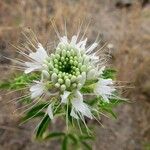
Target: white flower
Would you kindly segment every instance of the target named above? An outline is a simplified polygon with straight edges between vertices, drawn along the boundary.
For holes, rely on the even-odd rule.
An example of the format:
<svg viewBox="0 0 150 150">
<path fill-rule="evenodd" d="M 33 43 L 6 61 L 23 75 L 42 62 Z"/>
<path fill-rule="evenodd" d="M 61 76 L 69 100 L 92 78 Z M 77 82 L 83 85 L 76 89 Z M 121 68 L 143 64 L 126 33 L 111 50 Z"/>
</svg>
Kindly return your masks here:
<svg viewBox="0 0 150 150">
<path fill-rule="evenodd" d="M 83 102 L 83 98 L 82 94 L 78 91 L 74 92 L 72 97 L 74 98 L 70 99 L 72 106 L 71 114 L 70 115 L 75 118 L 77 119 L 81 118 L 81 119 L 85 116 L 91 119 L 93 118 L 92 115 L 91 111 L 89 107 L 86 103 Z M 61 102 L 63 103 L 67 103 L 69 100 L 69 94 L 70 96 L 71 92 L 66 91 L 65 90 L 63 95 L 61 95 Z"/>
<path fill-rule="evenodd" d="M 26 66 L 25 72 L 26 74 L 36 70 L 42 70 L 44 62 L 48 56 L 46 51 L 40 43 L 38 43 L 38 47 L 36 52 L 31 52 L 28 57 L 32 59 L 34 61 L 30 62 L 25 62 L 25 66 Z"/>
<path fill-rule="evenodd" d="M 101 77 L 99 76 L 102 75 L 104 70 L 105 70 L 105 66 L 101 67 L 100 69 L 97 67 L 94 68 L 89 71 L 87 75 L 87 79 L 93 79 Z"/>
<path fill-rule="evenodd" d="M 113 85 L 112 79 L 104 79 L 100 78 L 98 82 L 97 82 L 95 86 L 94 92 L 96 95 L 103 96 L 101 97 L 105 100 L 103 101 L 109 102 L 109 98 L 113 97 L 112 96 L 112 93 L 116 90 Z"/>
<path fill-rule="evenodd" d="M 83 41 L 82 39 L 78 41 L 76 40 L 78 40 L 78 36 L 77 35 L 73 35 L 75 36 L 72 36 L 71 40 L 69 41 L 67 37 L 68 36 L 64 36 L 60 38 L 60 43 L 59 41 L 58 48 L 60 45 L 67 46 L 65 45 L 70 45 L 78 50 L 78 52 L 82 52 L 86 54 L 87 56 L 88 57 L 92 60 L 97 60 L 99 59 L 98 55 L 97 57 L 95 52 L 94 54 L 93 51 L 98 45 L 98 43 L 94 42 L 92 45 L 87 48 L 86 47 L 87 39 L 86 37 Z"/>
<path fill-rule="evenodd" d="M 31 96 L 31 100 L 32 99 L 42 96 L 42 95 L 44 92 L 44 87 L 42 82 L 36 81 L 35 80 L 36 84 L 30 87 Z"/>
</svg>

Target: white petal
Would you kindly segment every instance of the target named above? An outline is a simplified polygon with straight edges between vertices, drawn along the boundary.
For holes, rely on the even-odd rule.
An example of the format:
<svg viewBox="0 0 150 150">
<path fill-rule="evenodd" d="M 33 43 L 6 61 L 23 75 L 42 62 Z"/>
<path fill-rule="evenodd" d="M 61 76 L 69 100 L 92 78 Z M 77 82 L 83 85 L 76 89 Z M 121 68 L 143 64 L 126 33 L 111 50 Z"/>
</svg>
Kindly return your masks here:
<svg viewBox="0 0 150 150">
<path fill-rule="evenodd" d="M 27 70 L 26 68 L 24 72 L 27 74 L 33 71 L 41 69 L 42 67 L 40 64 L 36 63 L 29 62 L 25 62 L 26 67 L 27 65 Z"/>
<path fill-rule="evenodd" d="M 63 36 L 63 38 L 62 36 L 60 40 L 62 44 L 68 44 L 68 40 L 66 36 Z"/>
<path fill-rule="evenodd" d="M 47 53 L 41 44 L 39 42 L 37 50 L 38 51 L 30 53 L 29 56 L 31 58 L 37 62 L 41 64 L 42 64 L 44 60 L 48 57 Z"/>
<path fill-rule="evenodd" d="M 30 90 L 31 94 L 31 99 L 33 99 L 40 96 L 44 93 L 44 89 L 42 85 L 40 84 L 36 84 L 32 86 L 31 86 Z"/>
<path fill-rule="evenodd" d="M 101 95 L 104 101 L 108 103 L 109 103 L 109 100 L 107 96 L 105 95 Z"/>
<path fill-rule="evenodd" d="M 82 94 L 78 91 L 77 91 L 75 96 L 76 97 L 71 100 L 72 105 L 76 112 L 80 112 L 82 115 L 87 117 L 91 119 L 93 118 L 92 115 L 92 114 L 88 106 L 88 105 L 83 102 L 83 98 Z"/>
<path fill-rule="evenodd" d="M 68 97 L 69 96 L 71 92 L 67 91 L 66 92 L 65 90 L 63 95 L 61 95 L 61 102 L 63 103 L 67 103 Z"/>
<path fill-rule="evenodd" d="M 76 45 L 77 40 L 77 36 L 75 35 L 74 35 L 71 40 L 70 44 L 75 45 Z"/>
<path fill-rule="evenodd" d="M 96 67 L 95 69 L 91 69 L 87 74 L 87 79 L 93 79 L 98 77 L 98 72 Z"/>
<path fill-rule="evenodd" d="M 55 119 L 54 118 L 52 108 L 52 104 L 50 104 L 47 109 L 47 112 L 51 120 Z"/>
<path fill-rule="evenodd" d="M 98 95 L 102 96 L 104 100 L 104 101 L 108 102 L 110 97 L 111 97 L 112 93 L 116 90 L 112 85 L 113 84 L 112 79 L 100 79 L 96 84 L 94 91 L 95 94 Z"/>
<path fill-rule="evenodd" d="M 43 77 L 49 78 L 50 76 L 50 75 L 47 70 L 43 70 L 42 73 L 42 77 L 45 78 Z"/>
<path fill-rule="evenodd" d="M 81 49 L 85 49 L 86 41 L 87 43 L 87 37 L 85 40 L 81 41 L 77 44 L 77 48 Z"/>
<path fill-rule="evenodd" d="M 98 43 L 94 43 L 87 49 L 86 53 L 88 53 L 94 50 L 98 45 Z"/>
<path fill-rule="evenodd" d="M 80 119 L 79 118 L 74 109 L 73 107 L 70 114 L 70 115 L 76 119 Z"/>
<path fill-rule="evenodd" d="M 102 85 L 112 85 L 113 84 L 112 79 L 101 79 L 100 81 Z"/>
<path fill-rule="evenodd" d="M 75 99 L 71 99 L 73 100 L 71 101 L 73 106 L 76 111 L 81 113 L 82 115 L 87 117 L 91 119 L 93 118 L 92 115 L 91 111 L 90 110 L 86 104 L 81 100 L 76 98 L 73 98 Z"/>
<path fill-rule="evenodd" d="M 102 74 L 103 74 L 104 69 L 105 71 L 105 66 L 101 67 L 101 69 L 99 71 L 100 76 Z"/>
</svg>

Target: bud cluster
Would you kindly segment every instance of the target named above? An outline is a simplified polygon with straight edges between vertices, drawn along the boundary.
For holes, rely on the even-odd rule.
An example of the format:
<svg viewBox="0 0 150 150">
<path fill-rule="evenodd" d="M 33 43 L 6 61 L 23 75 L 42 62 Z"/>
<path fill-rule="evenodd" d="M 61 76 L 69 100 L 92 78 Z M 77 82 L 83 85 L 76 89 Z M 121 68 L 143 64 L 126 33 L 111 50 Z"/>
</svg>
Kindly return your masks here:
<svg viewBox="0 0 150 150">
<path fill-rule="evenodd" d="M 51 54 L 50 58 L 48 59 L 46 64 L 47 64 L 50 76 L 51 76 L 51 80 L 55 86 L 56 87 L 61 89 L 62 91 L 67 90 L 80 89 L 83 85 L 86 79 L 86 75 L 89 68 L 88 63 L 89 65 L 89 60 L 87 56 L 83 53 L 79 52 L 77 49 L 73 48 L 69 45 L 65 46 L 61 46 L 57 47 L 55 54 Z"/>
</svg>

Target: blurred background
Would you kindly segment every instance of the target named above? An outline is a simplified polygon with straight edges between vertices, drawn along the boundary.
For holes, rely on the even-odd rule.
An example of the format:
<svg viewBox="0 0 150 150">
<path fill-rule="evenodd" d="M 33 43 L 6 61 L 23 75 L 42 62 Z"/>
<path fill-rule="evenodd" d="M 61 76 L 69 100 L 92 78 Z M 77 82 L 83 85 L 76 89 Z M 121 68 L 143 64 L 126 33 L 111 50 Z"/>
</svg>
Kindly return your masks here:
<svg viewBox="0 0 150 150">
<path fill-rule="evenodd" d="M 16 44 L 20 42 L 20 33 L 23 27 L 29 27 L 33 29 L 43 45 L 47 46 L 47 43 L 52 42 L 56 39 L 56 36 L 50 22 L 50 18 L 54 18 L 58 29 L 63 32 L 62 27 L 64 24 L 64 20 L 67 20 L 67 29 L 69 34 L 71 35 L 77 32 L 77 27 L 83 21 L 83 28 L 86 27 L 89 21 L 91 22 L 87 31 L 87 35 L 89 38 L 89 42 L 94 41 L 98 33 L 100 33 L 102 39 L 111 43 L 111 53 L 112 57 L 110 63 L 117 71 L 117 80 L 131 82 L 135 87 L 131 89 L 126 89 L 124 96 L 129 98 L 132 102 L 129 104 L 123 104 L 116 108 L 118 116 L 118 120 L 112 119 L 102 118 L 102 122 L 105 128 L 96 125 L 95 133 L 97 137 L 93 145 L 93 150 L 150 150 L 150 5 L 149 0 L 0 0 L 0 74 L 1 80 L 6 80 L 16 71 L 12 68 L 6 67 L 11 64 L 11 62 L 3 58 L 4 55 L 13 58 L 17 57 L 16 49 L 15 49 L 8 43 Z M 6 102 L 17 96 L 21 95 L 21 93 L 7 94 L 4 91 L 0 91 L 0 150 L 60 150 L 59 141 L 45 142 L 38 143 L 31 138 L 34 128 L 38 121 L 32 121 L 22 126 L 18 126 L 19 122 L 19 118 L 17 113 L 13 114 L 12 112 L 17 108 L 19 108 L 21 104 L 16 104 L 10 103 L 6 105 Z"/>
</svg>

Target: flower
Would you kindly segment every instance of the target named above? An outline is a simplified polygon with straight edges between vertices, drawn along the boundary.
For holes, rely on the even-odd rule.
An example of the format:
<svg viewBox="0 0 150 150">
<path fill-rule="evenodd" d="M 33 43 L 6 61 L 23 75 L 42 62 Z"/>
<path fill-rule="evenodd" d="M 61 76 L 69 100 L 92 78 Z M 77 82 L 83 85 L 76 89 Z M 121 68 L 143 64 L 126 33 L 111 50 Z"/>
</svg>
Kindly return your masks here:
<svg viewBox="0 0 150 150">
<path fill-rule="evenodd" d="M 65 108 L 66 119 L 69 115 L 77 120 L 81 119 L 85 123 L 84 117 L 91 119 L 96 118 L 95 115 L 99 112 L 98 107 L 98 101 L 96 107 L 91 105 L 85 98 L 84 100 L 84 94 L 87 99 L 88 94 L 107 102 L 109 102 L 113 96 L 116 89 L 113 84 L 113 80 L 110 78 L 104 78 L 105 66 L 101 65 L 103 64 L 101 55 L 98 55 L 98 51 L 94 50 L 98 47 L 98 42 L 95 42 L 88 47 L 87 44 L 87 38 L 83 39 L 84 38 L 78 39 L 79 35 L 73 35 L 70 41 L 67 36 L 59 37 L 59 41 L 58 45 L 54 48 L 54 52 L 50 54 L 46 52 L 41 43 L 38 43 L 38 47 L 36 48 L 36 52 L 32 52 L 25 56 L 32 61 L 23 63 L 25 67 L 24 72 L 27 74 L 32 73 L 36 71 L 41 75 L 39 81 L 34 81 L 34 84 L 30 88 L 31 99 L 45 99 L 48 103 L 46 110 L 46 112 L 52 121 L 57 111 L 55 111 L 61 107 Z M 59 103 L 58 107 L 56 105 Z M 65 105 L 68 107 L 63 107 Z"/>
<path fill-rule="evenodd" d="M 25 62 L 25 64 L 26 68 L 24 72 L 26 73 L 26 74 L 36 70 L 42 70 L 44 62 L 48 56 L 46 51 L 43 47 L 41 43 L 38 43 L 38 47 L 36 52 L 31 52 L 28 57 L 33 61 L 29 62 Z"/>
<path fill-rule="evenodd" d="M 44 92 L 44 87 L 42 82 L 36 81 L 34 82 L 37 84 L 32 85 L 30 88 L 31 95 L 31 99 L 33 99 L 41 96 Z"/>
<path fill-rule="evenodd" d="M 71 114 L 70 115 L 75 118 L 78 119 L 79 119 L 79 117 L 83 118 L 83 116 L 85 116 L 91 119 L 93 118 L 92 115 L 91 111 L 87 104 L 83 102 L 83 95 L 78 91 L 74 91 L 76 92 L 72 93 L 72 97 L 73 97 L 71 100 L 72 107 L 71 112 Z M 63 95 L 61 95 L 61 102 L 66 104 L 67 102 L 68 104 L 69 99 L 69 95 L 71 95 L 71 92 L 65 91 Z"/>
<path fill-rule="evenodd" d="M 100 78 L 98 82 L 96 83 L 94 91 L 95 94 L 101 96 L 102 97 L 104 101 L 109 102 L 109 97 L 110 99 L 114 91 L 116 91 L 116 89 L 114 88 L 112 79 L 104 79 Z"/>
</svg>

